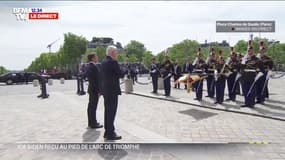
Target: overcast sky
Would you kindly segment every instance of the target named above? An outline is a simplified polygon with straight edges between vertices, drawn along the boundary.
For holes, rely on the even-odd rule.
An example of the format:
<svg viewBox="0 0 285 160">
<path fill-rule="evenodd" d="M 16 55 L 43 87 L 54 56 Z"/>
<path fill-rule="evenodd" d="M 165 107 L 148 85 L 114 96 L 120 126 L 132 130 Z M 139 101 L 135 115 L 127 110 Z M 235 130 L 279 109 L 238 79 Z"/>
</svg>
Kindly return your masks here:
<svg viewBox="0 0 285 160">
<path fill-rule="evenodd" d="M 43 52 L 48 52 L 47 45 L 57 39 L 61 39 L 52 46 L 52 51 L 57 51 L 63 43 L 63 34 L 69 32 L 84 36 L 90 41 L 93 36 L 102 37 L 112 37 L 115 42 L 121 42 L 124 46 L 131 40 L 138 40 L 145 44 L 146 48 L 155 54 L 174 44 L 186 39 L 194 39 L 201 43 L 206 40 L 211 41 L 217 41 L 228 40 L 232 46 L 240 39 L 249 40 L 249 33 L 216 33 L 215 22 L 218 20 L 276 20 L 276 33 L 254 33 L 254 35 L 278 40 L 285 42 L 285 21 L 284 17 L 285 13 L 285 2 L 264 2 L 250 1 L 240 2 L 236 1 L 232 2 L 221 1 L 203 2 L 184 1 L 180 2 L 171 1 L 141 2 L 133 2 L 129 1 L 125 2 L 96 1 L 80 2 L 46 2 L 0 2 L 0 65 L 12 70 L 21 70 L 25 68 L 37 57 Z M 29 8 L 36 7 L 43 8 L 44 11 L 59 11 L 59 21 L 34 21 L 18 22 L 12 12 L 13 7 L 20 7 Z"/>
</svg>

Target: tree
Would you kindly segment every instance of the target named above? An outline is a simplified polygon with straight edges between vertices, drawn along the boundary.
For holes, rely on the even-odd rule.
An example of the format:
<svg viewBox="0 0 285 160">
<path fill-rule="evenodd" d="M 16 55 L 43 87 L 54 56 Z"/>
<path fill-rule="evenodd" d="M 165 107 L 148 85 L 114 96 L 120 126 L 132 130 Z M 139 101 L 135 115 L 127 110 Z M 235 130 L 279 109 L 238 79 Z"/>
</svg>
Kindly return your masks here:
<svg viewBox="0 0 285 160">
<path fill-rule="evenodd" d="M 197 41 L 193 40 L 185 39 L 187 40 L 183 40 L 183 41 L 173 45 L 169 50 L 168 56 L 169 56 L 171 60 L 176 60 L 181 64 L 185 63 L 188 59 L 192 59 L 193 60 L 196 55 L 197 51 L 200 46 L 200 45 Z M 160 58 L 161 60 L 161 57 Z"/>
<path fill-rule="evenodd" d="M 132 57 L 133 60 L 135 56 L 137 60 L 141 62 L 142 60 L 143 55 L 146 51 L 146 49 L 143 43 L 140 42 L 135 40 L 131 40 L 125 47 L 125 52 L 127 56 Z"/>
<path fill-rule="evenodd" d="M 1 66 L 0 67 L 0 75 L 1 75 L 8 72 L 8 71 L 5 67 Z"/>
<path fill-rule="evenodd" d="M 152 54 L 150 51 L 146 51 L 143 55 L 142 60 L 143 64 L 148 67 L 150 67 L 151 61 L 151 59 L 155 56 L 153 55 Z"/>
<path fill-rule="evenodd" d="M 246 41 L 242 40 L 239 40 L 234 47 L 235 52 L 244 53 L 246 53 L 247 49 L 247 45 L 248 45 Z"/>
<path fill-rule="evenodd" d="M 123 62 L 127 61 L 127 59 L 126 54 L 121 53 L 121 54 L 118 55 L 118 62 Z"/>
<path fill-rule="evenodd" d="M 102 46 L 98 46 L 95 48 L 88 48 L 85 54 L 86 55 L 84 55 L 82 60 L 86 62 L 88 61 L 87 59 L 87 55 L 91 53 L 95 53 L 94 52 L 97 54 L 99 62 L 101 62 L 106 56 L 106 47 Z"/>
<path fill-rule="evenodd" d="M 133 54 L 128 56 L 127 57 L 127 61 L 130 62 L 138 62 L 138 58 L 134 55 Z"/>
<path fill-rule="evenodd" d="M 77 67 L 82 57 L 81 56 L 86 53 L 87 47 L 87 41 L 84 37 L 75 35 L 76 34 L 69 33 L 65 34 L 64 35 L 64 39 L 63 50 L 64 50 L 62 59 L 63 58 L 66 60 L 67 64 L 66 63 L 68 70 L 73 70 L 71 71 L 76 72 L 78 67 Z"/>
</svg>

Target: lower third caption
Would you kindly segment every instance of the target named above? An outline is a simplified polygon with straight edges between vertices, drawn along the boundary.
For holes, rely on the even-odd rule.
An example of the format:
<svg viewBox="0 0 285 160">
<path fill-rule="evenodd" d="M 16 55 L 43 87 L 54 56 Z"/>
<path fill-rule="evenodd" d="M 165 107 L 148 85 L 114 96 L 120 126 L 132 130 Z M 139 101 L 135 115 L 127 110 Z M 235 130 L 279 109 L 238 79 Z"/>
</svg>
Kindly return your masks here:
<svg viewBox="0 0 285 160">
<path fill-rule="evenodd" d="M 17 149 L 32 150 L 139 150 L 140 145 L 138 144 L 125 144 L 107 143 L 98 144 L 86 143 L 82 143 L 80 144 L 17 144 Z"/>
</svg>

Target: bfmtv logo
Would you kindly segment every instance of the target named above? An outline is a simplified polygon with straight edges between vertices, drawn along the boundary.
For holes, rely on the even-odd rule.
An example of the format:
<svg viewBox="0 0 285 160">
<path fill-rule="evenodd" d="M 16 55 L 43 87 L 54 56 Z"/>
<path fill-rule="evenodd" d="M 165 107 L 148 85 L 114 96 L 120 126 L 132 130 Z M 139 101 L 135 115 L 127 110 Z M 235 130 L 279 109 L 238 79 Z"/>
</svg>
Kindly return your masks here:
<svg viewBox="0 0 285 160">
<path fill-rule="evenodd" d="M 16 16 L 16 20 L 19 21 L 36 20 L 56 20 L 60 17 L 59 16 L 58 12 L 44 12 L 43 8 L 13 8 L 12 13 Z"/>
</svg>

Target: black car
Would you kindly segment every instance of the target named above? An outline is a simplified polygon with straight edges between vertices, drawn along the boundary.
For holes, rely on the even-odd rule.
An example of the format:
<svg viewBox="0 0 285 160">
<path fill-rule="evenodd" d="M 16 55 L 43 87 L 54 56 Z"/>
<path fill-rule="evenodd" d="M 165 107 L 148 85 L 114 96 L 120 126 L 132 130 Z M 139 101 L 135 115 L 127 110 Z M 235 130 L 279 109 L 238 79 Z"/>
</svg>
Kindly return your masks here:
<svg viewBox="0 0 285 160">
<path fill-rule="evenodd" d="M 33 72 L 10 72 L 5 74 L 4 74 L 0 76 L 0 82 L 6 83 L 7 85 L 11 85 L 15 83 L 18 83 L 31 82 L 36 79 L 39 79 L 40 81 L 41 75 Z"/>
</svg>

